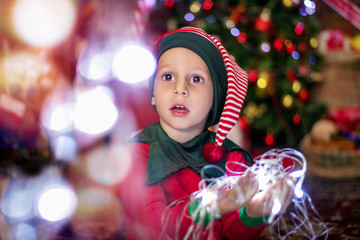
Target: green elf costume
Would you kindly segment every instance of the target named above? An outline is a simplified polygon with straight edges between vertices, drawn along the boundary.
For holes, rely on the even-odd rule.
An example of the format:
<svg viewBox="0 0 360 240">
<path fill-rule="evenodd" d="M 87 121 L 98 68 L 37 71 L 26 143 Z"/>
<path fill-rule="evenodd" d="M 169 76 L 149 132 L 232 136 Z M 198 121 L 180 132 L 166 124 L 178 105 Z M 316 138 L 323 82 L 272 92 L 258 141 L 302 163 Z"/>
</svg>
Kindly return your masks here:
<svg viewBox="0 0 360 240">
<path fill-rule="evenodd" d="M 184 239 L 190 227 L 194 222 L 189 213 L 193 207 L 189 203 L 190 195 L 199 190 L 200 173 L 204 166 L 211 165 L 216 165 L 226 171 L 225 164 L 230 161 L 251 164 L 252 158 L 249 153 L 228 139 L 226 135 L 238 121 L 241 109 L 247 90 L 247 74 L 231 58 L 218 40 L 200 29 L 191 27 L 185 27 L 165 34 L 154 44 L 154 54 L 158 60 L 165 51 L 175 47 L 184 47 L 190 49 L 201 57 L 207 65 L 213 81 L 214 93 L 213 105 L 208 117 L 204 131 L 190 141 L 182 144 L 171 139 L 157 123 L 148 126 L 130 141 L 126 148 L 126 161 L 130 161 L 130 169 L 127 175 L 120 183 L 120 197 L 123 202 L 126 220 L 127 239 Z M 227 213 L 212 222 L 212 239 L 253 239 L 258 237 L 266 225 L 261 218 L 251 218 L 246 216 L 244 209 Z M 203 226 L 204 231 L 195 238 L 199 239 L 209 239 L 209 231 Z M 149 102 L 153 95 L 154 81 L 154 75 L 149 82 Z M 220 123 L 216 133 L 209 131 L 208 127 Z M 232 163 L 233 171 L 243 171 L 241 165 Z M 209 172 L 207 177 L 218 177 L 215 172 Z"/>
</svg>

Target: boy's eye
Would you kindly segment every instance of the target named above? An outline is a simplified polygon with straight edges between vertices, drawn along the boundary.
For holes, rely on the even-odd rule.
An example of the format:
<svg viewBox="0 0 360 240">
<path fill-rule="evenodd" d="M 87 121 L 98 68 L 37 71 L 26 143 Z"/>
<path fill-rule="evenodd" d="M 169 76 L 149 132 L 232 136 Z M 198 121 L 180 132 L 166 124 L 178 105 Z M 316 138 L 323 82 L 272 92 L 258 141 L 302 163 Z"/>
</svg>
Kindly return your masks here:
<svg viewBox="0 0 360 240">
<path fill-rule="evenodd" d="M 191 81 L 195 83 L 199 83 L 203 81 L 203 78 L 199 76 L 193 76 L 191 79 Z"/>
<path fill-rule="evenodd" d="M 165 81 L 169 81 L 173 80 L 173 76 L 172 75 L 167 73 L 168 74 L 164 74 L 163 77 L 163 78 Z"/>
</svg>

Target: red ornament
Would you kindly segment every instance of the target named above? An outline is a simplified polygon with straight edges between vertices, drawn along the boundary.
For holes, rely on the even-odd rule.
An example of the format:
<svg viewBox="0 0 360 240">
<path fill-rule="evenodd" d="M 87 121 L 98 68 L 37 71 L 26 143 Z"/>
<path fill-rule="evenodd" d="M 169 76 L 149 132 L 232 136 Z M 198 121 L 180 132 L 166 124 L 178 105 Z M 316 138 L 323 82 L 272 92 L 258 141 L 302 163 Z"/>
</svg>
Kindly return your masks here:
<svg viewBox="0 0 360 240">
<path fill-rule="evenodd" d="M 284 46 L 284 39 L 280 38 L 278 38 L 274 40 L 273 44 L 274 48 L 278 51 L 282 50 Z"/>
<path fill-rule="evenodd" d="M 175 3 L 174 0 L 165 0 L 164 3 L 165 6 L 168 7 L 172 7 L 174 4 Z"/>
<path fill-rule="evenodd" d="M 306 101 L 308 99 L 309 95 L 308 91 L 305 89 L 304 89 L 300 91 L 299 96 L 299 97 L 302 101 Z"/>
<path fill-rule="evenodd" d="M 273 134 L 267 134 L 267 136 L 265 138 L 265 143 L 269 146 L 273 145 L 275 140 Z"/>
<path fill-rule="evenodd" d="M 301 121 L 301 118 L 299 114 L 296 114 L 294 115 L 292 121 L 293 119 L 293 124 L 295 125 L 299 125 Z"/>
<path fill-rule="evenodd" d="M 248 76 L 249 81 L 254 82 L 258 79 L 258 74 L 256 70 L 250 70 Z"/>
<path fill-rule="evenodd" d="M 302 35 L 304 28 L 304 24 L 302 22 L 298 22 L 297 25 L 296 25 L 294 30 L 297 35 Z"/>
<path fill-rule="evenodd" d="M 206 0 L 204 1 L 202 6 L 204 10 L 210 10 L 213 6 L 213 2 L 210 0 Z"/>
<path fill-rule="evenodd" d="M 307 48 L 307 44 L 305 42 L 301 42 L 298 44 L 298 48 L 300 52 L 304 52 Z"/>
<path fill-rule="evenodd" d="M 294 70 L 290 69 L 292 70 L 288 70 L 286 73 L 287 78 L 289 79 L 292 84 L 297 78 L 295 73 Z"/>
<path fill-rule="evenodd" d="M 272 24 L 270 21 L 264 20 L 260 17 L 259 17 L 255 20 L 254 24 L 254 28 L 259 31 L 264 32 L 270 32 Z"/>
<path fill-rule="evenodd" d="M 288 46 L 286 48 L 287 52 L 290 54 L 295 51 L 295 46 L 292 44 L 288 44 Z"/>
<path fill-rule="evenodd" d="M 243 43 L 245 43 L 247 39 L 247 34 L 243 32 L 240 32 L 240 33 L 237 38 L 238 42 Z"/>
<path fill-rule="evenodd" d="M 202 149 L 202 154 L 206 161 L 212 164 L 216 164 L 220 162 L 225 158 L 226 152 L 225 148 L 222 146 L 216 146 L 215 143 L 212 142 L 206 143 Z"/>
</svg>

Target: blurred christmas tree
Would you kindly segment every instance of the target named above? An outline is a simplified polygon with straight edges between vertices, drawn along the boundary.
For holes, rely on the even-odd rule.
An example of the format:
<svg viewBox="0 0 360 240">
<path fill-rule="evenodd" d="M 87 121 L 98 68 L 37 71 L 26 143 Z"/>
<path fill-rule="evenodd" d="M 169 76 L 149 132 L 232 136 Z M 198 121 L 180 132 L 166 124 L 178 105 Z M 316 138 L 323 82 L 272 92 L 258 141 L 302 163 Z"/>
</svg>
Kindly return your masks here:
<svg viewBox="0 0 360 240">
<path fill-rule="evenodd" d="M 186 1 L 163 0 L 158 3 L 149 16 L 148 31 L 155 38 L 164 32 L 184 26 L 193 26 L 198 27 L 219 38 L 233 58 L 249 73 L 249 88 L 242 115 L 242 121 L 249 129 L 252 147 L 295 146 L 304 135 L 310 131 L 312 124 L 328 111 L 326 106 L 311 100 L 311 88 L 322 81 L 320 72 L 321 68 L 321 57 L 316 50 L 318 44 L 317 35 L 320 29 L 314 16 L 316 9 L 315 1 L 307 0 L 303 1 L 299 0 L 208 0 Z"/>
</svg>

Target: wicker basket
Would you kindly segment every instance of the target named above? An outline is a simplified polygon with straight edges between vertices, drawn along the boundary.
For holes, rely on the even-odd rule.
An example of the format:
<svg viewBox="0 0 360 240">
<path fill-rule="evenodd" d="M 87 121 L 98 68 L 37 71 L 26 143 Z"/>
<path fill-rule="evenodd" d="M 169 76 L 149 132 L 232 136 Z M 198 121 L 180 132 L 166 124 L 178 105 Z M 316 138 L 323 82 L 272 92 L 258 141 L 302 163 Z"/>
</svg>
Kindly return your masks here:
<svg viewBox="0 0 360 240">
<path fill-rule="evenodd" d="M 300 149 L 307 158 L 308 168 L 308 172 L 315 175 L 323 177 L 335 179 L 346 178 L 353 178 L 360 177 L 360 150 L 346 150 L 329 148 L 315 145 L 312 143 L 310 135 L 306 135 L 300 144 Z"/>
</svg>

